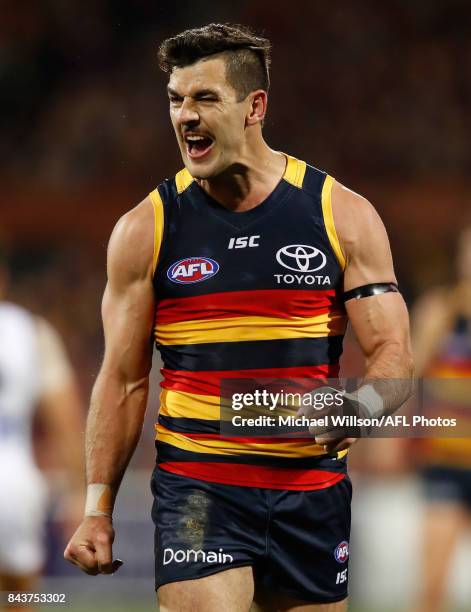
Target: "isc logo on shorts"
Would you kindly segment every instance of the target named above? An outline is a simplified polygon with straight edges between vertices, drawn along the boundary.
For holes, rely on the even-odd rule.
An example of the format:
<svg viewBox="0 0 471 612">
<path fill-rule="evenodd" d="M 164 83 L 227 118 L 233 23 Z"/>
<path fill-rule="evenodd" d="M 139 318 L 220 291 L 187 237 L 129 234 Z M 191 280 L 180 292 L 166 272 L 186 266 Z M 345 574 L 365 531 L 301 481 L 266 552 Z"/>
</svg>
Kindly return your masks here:
<svg viewBox="0 0 471 612">
<path fill-rule="evenodd" d="M 341 563 L 345 563 L 348 559 L 349 555 L 349 550 L 348 543 L 347 541 L 343 541 L 335 548 L 334 555 L 334 556 L 337 562 Z"/>
<path fill-rule="evenodd" d="M 172 282 L 185 284 L 186 283 L 197 283 L 208 279 L 215 275 L 219 269 L 219 264 L 213 259 L 202 257 L 193 257 L 180 260 L 170 266 L 167 272 L 167 276 Z"/>
</svg>

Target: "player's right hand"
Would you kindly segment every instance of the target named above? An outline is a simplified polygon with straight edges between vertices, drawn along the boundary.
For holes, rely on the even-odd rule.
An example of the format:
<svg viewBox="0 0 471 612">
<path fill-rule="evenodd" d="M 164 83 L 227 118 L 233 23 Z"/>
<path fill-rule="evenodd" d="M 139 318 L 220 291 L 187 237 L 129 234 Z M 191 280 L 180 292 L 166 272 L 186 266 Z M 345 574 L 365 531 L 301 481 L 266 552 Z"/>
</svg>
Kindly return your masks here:
<svg viewBox="0 0 471 612">
<path fill-rule="evenodd" d="M 81 570 L 90 575 L 105 574 L 111 574 L 118 570 L 123 563 L 120 559 L 113 560 L 112 553 L 112 547 L 115 535 L 111 518 L 104 516 L 87 516 L 83 520 L 69 542 L 64 552 L 64 558 L 81 569 Z"/>
</svg>

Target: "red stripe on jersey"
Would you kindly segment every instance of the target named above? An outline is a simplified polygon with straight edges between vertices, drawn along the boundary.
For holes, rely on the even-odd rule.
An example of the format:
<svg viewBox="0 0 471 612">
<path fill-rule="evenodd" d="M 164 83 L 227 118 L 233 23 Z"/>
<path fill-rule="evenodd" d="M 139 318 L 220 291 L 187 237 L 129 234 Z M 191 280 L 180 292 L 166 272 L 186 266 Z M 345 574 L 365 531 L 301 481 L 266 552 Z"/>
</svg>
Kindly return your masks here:
<svg viewBox="0 0 471 612">
<path fill-rule="evenodd" d="M 313 490 L 327 488 L 343 480 L 346 475 L 342 473 L 311 469 L 272 468 L 263 466 L 220 463 L 190 462 L 160 462 L 159 467 L 169 472 L 180 475 L 205 481 L 233 485 L 284 490 Z"/>
<path fill-rule="evenodd" d="M 236 370 L 199 371 L 193 372 L 182 370 L 161 369 L 163 380 L 160 386 L 170 390 L 205 395 L 220 395 L 221 379 L 253 379 L 257 378 L 278 379 L 319 379 L 338 378 L 340 364 L 326 364 L 326 365 L 271 368 Z"/>
<path fill-rule="evenodd" d="M 216 293 L 192 297 L 163 299 L 157 302 L 156 319 L 156 324 L 167 324 L 192 320 L 219 319 L 244 316 L 258 316 L 286 318 L 299 317 L 310 317 L 327 312 L 333 308 L 339 306 L 335 290 L 278 290 L 253 290 Z"/>
</svg>

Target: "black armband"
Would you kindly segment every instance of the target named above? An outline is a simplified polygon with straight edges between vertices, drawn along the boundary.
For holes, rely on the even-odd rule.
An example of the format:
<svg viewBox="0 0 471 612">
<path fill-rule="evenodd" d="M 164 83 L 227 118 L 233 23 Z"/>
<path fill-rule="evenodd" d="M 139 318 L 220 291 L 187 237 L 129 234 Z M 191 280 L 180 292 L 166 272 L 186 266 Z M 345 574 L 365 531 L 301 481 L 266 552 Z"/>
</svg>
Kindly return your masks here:
<svg viewBox="0 0 471 612">
<path fill-rule="evenodd" d="M 352 299 L 360 299 L 377 295 L 383 294 L 389 292 L 399 292 L 397 284 L 390 282 L 388 283 L 374 283 L 361 286 L 348 291 L 343 293 L 342 296 L 343 301 L 345 302 Z"/>
</svg>

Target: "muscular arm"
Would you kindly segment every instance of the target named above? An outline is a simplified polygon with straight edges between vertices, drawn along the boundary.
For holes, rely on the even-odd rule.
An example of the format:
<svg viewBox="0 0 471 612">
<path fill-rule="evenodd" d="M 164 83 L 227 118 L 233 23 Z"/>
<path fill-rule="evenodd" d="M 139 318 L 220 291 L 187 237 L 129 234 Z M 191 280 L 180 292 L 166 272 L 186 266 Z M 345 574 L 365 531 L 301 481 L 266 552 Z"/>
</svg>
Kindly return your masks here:
<svg viewBox="0 0 471 612">
<path fill-rule="evenodd" d="M 87 483 L 103 483 L 111 486 L 113 502 L 125 470 L 132 456 L 141 433 L 148 393 L 148 378 L 151 366 L 152 350 L 151 340 L 154 309 L 152 274 L 153 235 L 148 229 L 153 227 L 152 211 L 150 203 L 145 201 L 120 219 L 114 230 L 109 244 L 107 269 L 108 281 L 103 297 L 102 312 L 105 340 L 105 353 L 102 365 L 93 390 L 86 431 L 86 461 Z"/>
<path fill-rule="evenodd" d="M 152 332 L 154 312 L 154 298 L 152 280 L 153 249 L 154 245 L 152 203 L 147 199 L 121 218 L 114 230 L 109 243 L 107 268 L 108 280 L 103 299 L 102 311 L 105 340 L 105 353 L 102 365 L 93 390 L 86 430 L 86 472 L 88 485 L 99 485 L 102 493 L 93 503 L 97 516 L 91 516 L 88 508 L 91 496 L 87 495 L 87 515 L 66 549 L 64 557 L 89 574 L 109 573 L 119 567 L 116 561 L 112 563 L 111 546 L 114 536 L 111 524 L 111 514 L 118 489 L 141 433 L 148 394 L 148 381 L 152 356 Z"/>
<path fill-rule="evenodd" d="M 406 381 L 411 380 L 413 369 L 409 331 L 409 320 L 406 306 L 400 293 L 385 293 L 385 294 L 346 301 L 346 307 L 349 318 L 366 360 L 366 370 L 365 379 L 402 379 Z M 340 245 L 345 255 L 346 263 L 344 278 L 344 291 L 372 283 L 396 282 L 388 239 L 383 223 L 374 209 L 368 201 L 336 182 L 333 187 L 332 198 L 333 213 Z"/>
<path fill-rule="evenodd" d="M 365 298 L 348 300 L 345 305 L 353 329 L 366 360 L 366 371 L 363 385 L 358 394 L 353 394 L 355 400 L 365 398 L 379 400 L 382 414 L 392 414 L 411 394 L 413 368 L 409 332 L 409 320 L 406 306 L 400 294 L 390 292 Z M 345 260 L 344 291 L 374 283 L 396 282 L 387 235 L 381 219 L 368 201 L 335 182 L 332 189 L 332 210 L 339 244 Z M 354 442 L 353 438 L 332 439 L 322 435 L 315 438 L 320 443 L 327 441 L 326 448 L 333 453 L 347 448 Z"/>
</svg>

